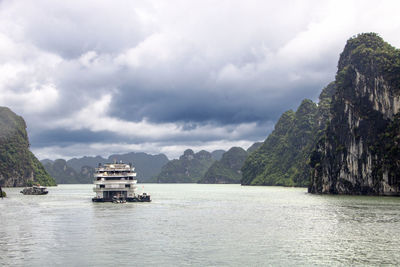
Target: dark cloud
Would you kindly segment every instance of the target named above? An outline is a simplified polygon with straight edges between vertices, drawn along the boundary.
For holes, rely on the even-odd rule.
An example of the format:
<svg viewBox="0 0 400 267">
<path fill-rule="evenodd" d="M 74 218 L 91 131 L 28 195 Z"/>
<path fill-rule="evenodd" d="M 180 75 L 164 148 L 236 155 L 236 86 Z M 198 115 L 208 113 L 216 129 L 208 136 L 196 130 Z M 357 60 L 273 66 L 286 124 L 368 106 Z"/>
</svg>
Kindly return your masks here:
<svg viewBox="0 0 400 267">
<path fill-rule="evenodd" d="M 44 130 L 39 133 L 30 135 L 30 141 L 34 147 L 40 147 L 53 146 L 55 145 L 64 147 L 73 144 L 78 144 L 94 142 L 109 142 L 112 140 L 119 141 L 123 141 L 115 134 L 107 131 L 95 132 L 88 130 L 78 130 L 72 131 L 65 129 L 57 129 L 53 130 Z"/>
<path fill-rule="evenodd" d="M 315 99 L 319 92 L 326 84 L 322 82 L 295 87 L 292 89 L 290 94 L 285 94 L 274 96 L 267 90 L 259 92 L 254 92 L 250 88 L 240 91 L 227 88 L 219 88 L 214 91 L 207 91 L 202 88 L 191 87 L 187 92 L 184 88 L 166 93 L 162 92 L 149 95 L 146 91 L 123 89 L 114 100 L 115 102 L 112 111 L 113 116 L 119 117 L 128 120 L 139 120 L 144 117 L 154 122 L 171 122 L 202 123 L 211 121 L 220 124 L 232 124 L 250 122 L 263 122 L 275 120 L 286 110 L 292 108 L 296 108 L 303 98 L 308 98 Z"/>
</svg>

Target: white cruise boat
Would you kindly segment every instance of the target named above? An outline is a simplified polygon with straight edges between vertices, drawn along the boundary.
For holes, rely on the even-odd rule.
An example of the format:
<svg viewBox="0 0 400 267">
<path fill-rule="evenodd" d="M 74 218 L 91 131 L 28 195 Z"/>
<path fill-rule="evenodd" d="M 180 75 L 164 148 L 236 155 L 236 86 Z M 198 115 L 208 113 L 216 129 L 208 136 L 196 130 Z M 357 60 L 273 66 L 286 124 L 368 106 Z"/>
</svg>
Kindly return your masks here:
<svg viewBox="0 0 400 267">
<path fill-rule="evenodd" d="M 139 195 L 135 193 L 137 186 L 136 174 L 131 164 L 126 164 L 121 162 L 119 163 L 108 163 L 103 165 L 99 164 L 99 167 L 95 169 L 94 179 L 94 186 L 93 190 L 97 195 L 91 200 L 94 202 L 113 202 L 117 203 L 132 202 L 150 202 L 150 196 L 145 193 Z"/>
</svg>

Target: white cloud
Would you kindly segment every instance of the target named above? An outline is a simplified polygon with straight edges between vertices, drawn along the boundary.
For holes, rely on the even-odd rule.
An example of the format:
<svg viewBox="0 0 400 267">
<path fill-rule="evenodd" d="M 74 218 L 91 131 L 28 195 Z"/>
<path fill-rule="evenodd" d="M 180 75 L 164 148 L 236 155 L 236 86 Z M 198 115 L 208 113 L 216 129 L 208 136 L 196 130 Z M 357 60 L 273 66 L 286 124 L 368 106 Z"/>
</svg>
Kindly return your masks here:
<svg viewBox="0 0 400 267">
<path fill-rule="evenodd" d="M 162 64 L 169 63 L 169 61 L 173 60 L 173 52 L 179 52 L 175 50 L 178 43 L 174 40 L 172 36 L 166 36 L 166 34 L 156 33 L 151 35 L 144 40 L 136 46 L 127 50 L 127 51 L 120 55 L 116 58 L 116 62 L 120 64 L 127 65 L 134 68 L 138 68 L 141 67 L 146 68 L 150 68 L 156 66 L 156 64 Z"/>
<path fill-rule="evenodd" d="M 87 68 L 89 68 L 93 66 L 94 64 L 99 63 L 98 60 L 98 54 L 95 52 L 97 51 L 89 51 L 84 54 L 80 56 L 79 60 L 78 60 L 81 65 Z"/>
<path fill-rule="evenodd" d="M 41 50 L 27 42 L 13 40 L 11 36 L 7 36 L 5 33 L 0 33 L 0 105 L 11 107 L 15 111 L 23 115 L 28 114 L 31 116 L 38 115 L 48 112 L 55 107 L 59 97 L 59 93 L 53 81 L 52 73 L 57 66 L 62 60 L 59 56 Z"/>
<path fill-rule="evenodd" d="M 31 84 L 28 91 L 20 92 L 7 91 L 3 91 L 0 95 L 0 105 L 7 106 L 19 106 L 18 111 L 23 113 L 34 114 L 40 114 L 48 111 L 55 107 L 58 100 L 58 92 L 54 85 L 50 84 L 38 85 L 40 84 Z"/>
</svg>

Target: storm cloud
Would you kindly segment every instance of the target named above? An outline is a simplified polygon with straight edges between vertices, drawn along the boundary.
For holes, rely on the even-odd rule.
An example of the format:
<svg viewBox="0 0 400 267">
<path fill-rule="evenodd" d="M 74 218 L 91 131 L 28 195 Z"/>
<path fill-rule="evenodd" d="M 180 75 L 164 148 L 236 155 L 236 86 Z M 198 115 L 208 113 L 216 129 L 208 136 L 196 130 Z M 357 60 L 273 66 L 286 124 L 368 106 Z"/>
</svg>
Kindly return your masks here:
<svg viewBox="0 0 400 267">
<path fill-rule="evenodd" d="M 26 119 L 33 152 L 40 158 L 71 157 L 141 151 L 151 153 L 165 153 L 171 158 L 177 157 L 188 147 L 198 150 L 227 149 L 232 146 L 249 147 L 253 142 L 264 140 L 283 111 L 295 109 L 304 98 L 316 99 L 322 88 L 334 79 L 338 57 L 347 39 L 360 32 L 376 32 L 396 47 L 400 47 L 400 21 L 397 14 L 400 6 L 396 1 L 153 1 L 43 1 L 6 1 L 0 1 L 0 105 L 7 106 Z"/>
</svg>

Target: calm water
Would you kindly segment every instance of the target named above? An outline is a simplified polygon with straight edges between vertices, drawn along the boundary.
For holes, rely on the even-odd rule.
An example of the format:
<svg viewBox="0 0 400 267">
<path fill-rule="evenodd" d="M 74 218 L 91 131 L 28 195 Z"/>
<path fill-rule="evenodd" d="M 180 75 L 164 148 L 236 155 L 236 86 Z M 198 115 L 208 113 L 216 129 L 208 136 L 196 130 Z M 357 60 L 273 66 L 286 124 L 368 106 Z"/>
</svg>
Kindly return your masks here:
<svg viewBox="0 0 400 267">
<path fill-rule="evenodd" d="M 296 265 L 400 265 L 400 198 L 380 197 L 317 196 L 307 194 L 305 189 L 270 187 L 242 187 L 238 185 L 146 184 L 144 190 L 152 195 L 153 203 L 108 204 L 91 202 L 92 185 L 61 185 L 50 189 L 47 196 L 24 196 L 19 193 L 19 188 L 6 188 L 9 197 L 0 201 L 0 265 L 51 266 L 55 265 L 76 266 L 97 266 L 112 265 L 135 266 L 147 264 L 151 266 L 231 266 Z"/>
</svg>

